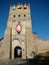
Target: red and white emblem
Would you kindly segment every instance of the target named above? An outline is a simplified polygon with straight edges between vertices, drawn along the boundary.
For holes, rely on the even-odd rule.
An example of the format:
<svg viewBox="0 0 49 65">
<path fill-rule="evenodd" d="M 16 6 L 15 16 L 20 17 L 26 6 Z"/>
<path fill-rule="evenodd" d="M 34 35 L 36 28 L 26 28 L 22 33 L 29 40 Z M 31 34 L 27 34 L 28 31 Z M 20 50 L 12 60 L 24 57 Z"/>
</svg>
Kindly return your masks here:
<svg viewBox="0 0 49 65">
<path fill-rule="evenodd" d="M 17 26 L 16 24 L 16 30 L 18 33 L 22 31 L 22 27 L 19 23 Z"/>
</svg>

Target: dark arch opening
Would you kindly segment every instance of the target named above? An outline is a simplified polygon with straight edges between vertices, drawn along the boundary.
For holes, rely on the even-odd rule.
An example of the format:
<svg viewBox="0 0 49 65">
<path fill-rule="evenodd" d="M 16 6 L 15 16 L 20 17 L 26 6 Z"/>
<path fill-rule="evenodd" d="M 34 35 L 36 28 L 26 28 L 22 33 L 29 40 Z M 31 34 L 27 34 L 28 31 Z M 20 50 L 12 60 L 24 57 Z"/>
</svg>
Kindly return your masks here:
<svg viewBox="0 0 49 65">
<path fill-rule="evenodd" d="M 22 56 L 22 48 L 18 46 L 16 46 L 14 50 L 14 58 L 21 58 Z"/>
</svg>

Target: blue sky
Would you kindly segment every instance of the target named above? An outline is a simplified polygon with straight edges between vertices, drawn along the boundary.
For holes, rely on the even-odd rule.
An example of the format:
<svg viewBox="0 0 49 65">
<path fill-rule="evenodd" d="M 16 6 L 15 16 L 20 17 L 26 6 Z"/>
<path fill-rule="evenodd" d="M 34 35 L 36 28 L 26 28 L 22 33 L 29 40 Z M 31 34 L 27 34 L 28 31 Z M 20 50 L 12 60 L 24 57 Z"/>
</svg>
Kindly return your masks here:
<svg viewBox="0 0 49 65">
<path fill-rule="evenodd" d="M 30 8 L 31 6 L 30 10 L 31 8 L 31 12 L 32 26 L 32 32 L 36 32 L 39 38 L 44 39 L 48 39 L 49 41 L 49 0 L 0 0 L 0 37 L 1 39 L 4 35 L 4 32 L 6 28 L 8 17 L 10 4 L 14 4 L 23 3 L 30 3 Z"/>
</svg>

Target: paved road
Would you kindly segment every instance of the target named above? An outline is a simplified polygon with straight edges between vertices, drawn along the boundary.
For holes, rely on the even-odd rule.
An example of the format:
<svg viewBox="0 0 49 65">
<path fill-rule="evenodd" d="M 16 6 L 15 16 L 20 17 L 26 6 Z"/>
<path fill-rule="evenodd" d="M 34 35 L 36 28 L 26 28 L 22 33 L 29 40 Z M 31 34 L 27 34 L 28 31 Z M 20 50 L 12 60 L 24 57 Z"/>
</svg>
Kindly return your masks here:
<svg viewBox="0 0 49 65">
<path fill-rule="evenodd" d="M 19 58 L 12 60 L 6 60 L 5 62 L 1 62 L 0 65 L 36 65 L 32 62 L 33 63 L 29 63 L 25 60 L 23 60 Z"/>
</svg>

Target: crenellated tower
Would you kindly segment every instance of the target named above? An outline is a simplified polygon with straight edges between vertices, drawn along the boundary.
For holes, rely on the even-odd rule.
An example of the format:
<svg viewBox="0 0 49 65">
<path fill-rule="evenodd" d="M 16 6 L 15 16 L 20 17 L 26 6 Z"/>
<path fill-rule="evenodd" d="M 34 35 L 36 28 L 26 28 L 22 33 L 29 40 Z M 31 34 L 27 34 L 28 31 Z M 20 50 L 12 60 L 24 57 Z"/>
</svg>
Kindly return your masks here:
<svg viewBox="0 0 49 65">
<path fill-rule="evenodd" d="M 8 30 L 9 28 L 11 32 L 11 36 L 10 34 L 11 37 L 10 37 L 12 45 L 12 50 L 13 48 L 11 55 L 12 53 L 12 58 L 14 58 L 14 49 L 16 46 L 20 46 L 22 49 L 23 50 L 25 51 L 22 51 L 22 57 L 24 57 L 25 58 L 27 54 L 27 47 L 29 43 L 30 41 L 31 43 L 30 39 L 32 32 L 31 22 L 30 9 L 30 4 L 26 5 L 27 4 L 22 5 L 24 4 L 17 4 L 19 5 L 14 5 L 12 6 L 11 4 L 10 8 L 8 21 L 7 26 Z M 29 38 L 29 36 L 30 36 L 30 37 Z"/>
</svg>

